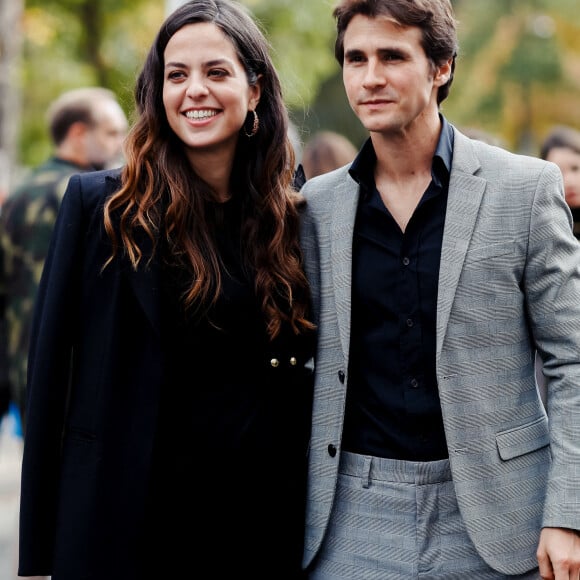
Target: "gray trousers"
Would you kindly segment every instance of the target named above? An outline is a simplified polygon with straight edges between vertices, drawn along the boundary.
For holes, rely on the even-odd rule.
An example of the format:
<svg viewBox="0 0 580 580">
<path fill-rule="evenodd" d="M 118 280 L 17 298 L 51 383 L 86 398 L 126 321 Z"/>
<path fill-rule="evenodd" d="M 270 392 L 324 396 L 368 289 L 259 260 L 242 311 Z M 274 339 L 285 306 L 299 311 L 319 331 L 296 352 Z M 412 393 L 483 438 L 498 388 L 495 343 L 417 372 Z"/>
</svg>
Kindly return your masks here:
<svg viewBox="0 0 580 580">
<path fill-rule="evenodd" d="M 538 568 L 523 575 L 507 576 L 490 568 L 479 555 L 469 538 L 458 508 L 448 460 L 429 462 L 412 462 L 371 457 L 342 452 L 335 502 L 325 539 L 308 575 L 309 580 L 468 580 L 472 579 L 507 580 L 535 580 L 540 578 Z"/>
</svg>

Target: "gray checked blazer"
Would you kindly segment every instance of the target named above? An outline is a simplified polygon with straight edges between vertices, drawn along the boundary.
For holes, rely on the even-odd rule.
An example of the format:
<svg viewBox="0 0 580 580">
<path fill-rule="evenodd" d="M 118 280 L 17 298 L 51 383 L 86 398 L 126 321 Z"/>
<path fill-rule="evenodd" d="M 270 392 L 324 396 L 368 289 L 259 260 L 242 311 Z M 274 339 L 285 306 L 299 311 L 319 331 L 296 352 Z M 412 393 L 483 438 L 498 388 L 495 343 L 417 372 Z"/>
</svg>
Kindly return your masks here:
<svg viewBox="0 0 580 580">
<path fill-rule="evenodd" d="M 456 130 L 440 267 L 437 306 L 436 372 L 451 468 L 459 506 L 470 536 L 481 556 L 491 567 L 505 574 L 521 574 L 537 565 L 536 552 L 541 526 L 580 529 L 580 245 L 572 234 L 572 219 L 564 198 L 561 174 L 554 164 L 471 140 Z M 304 567 L 311 562 L 321 545 L 333 503 L 340 452 L 349 358 L 352 240 L 359 189 L 345 167 L 308 181 L 301 190 L 307 200 L 302 232 L 306 271 L 313 289 L 314 308 L 319 329 L 311 442 Z M 547 383 L 547 414 L 538 394 L 534 370 L 534 350 L 542 357 Z"/>
</svg>

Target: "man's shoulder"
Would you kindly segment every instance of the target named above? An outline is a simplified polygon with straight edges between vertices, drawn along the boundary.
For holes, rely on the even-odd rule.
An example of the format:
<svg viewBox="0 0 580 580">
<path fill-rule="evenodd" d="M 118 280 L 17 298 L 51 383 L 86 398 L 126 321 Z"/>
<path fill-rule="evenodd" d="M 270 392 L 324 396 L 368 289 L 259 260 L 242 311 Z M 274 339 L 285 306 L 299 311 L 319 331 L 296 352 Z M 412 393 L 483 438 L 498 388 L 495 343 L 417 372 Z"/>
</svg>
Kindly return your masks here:
<svg viewBox="0 0 580 580">
<path fill-rule="evenodd" d="M 311 178 L 303 185 L 302 192 L 307 196 L 314 195 L 335 190 L 336 187 L 341 186 L 356 186 L 356 183 L 350 175 L 349 171 L 350 167 L 350 164 L 347 165 L 323 174 Z"/>
<path fill-rule="evenodd" d="M 53 196 L 57 198 L 61 198 L 69 178 L 76 172 L 82 171 L 82 169 L 72 164 L 66 163 L 60 163 L 54 159 L 49 159 L 44 163 L 27 171 L 17 184 L 15 188 L 6 201 L 9 205 L 20 202 L 31 202 Z"/>
<path fill-rule="evenodd" d="M 483 173 L 490 172 L 501 175 L 507 178 L 523 175 L 538 174 L 550 166 L 548 162 L 532 155 L 511 151 L 503 147 L 471 138 L 457 132 L 455 136 L 453 160 L 453 166 L 468 167 L 472 165 L 479 165 L 479 172 Z"/>
</svg>

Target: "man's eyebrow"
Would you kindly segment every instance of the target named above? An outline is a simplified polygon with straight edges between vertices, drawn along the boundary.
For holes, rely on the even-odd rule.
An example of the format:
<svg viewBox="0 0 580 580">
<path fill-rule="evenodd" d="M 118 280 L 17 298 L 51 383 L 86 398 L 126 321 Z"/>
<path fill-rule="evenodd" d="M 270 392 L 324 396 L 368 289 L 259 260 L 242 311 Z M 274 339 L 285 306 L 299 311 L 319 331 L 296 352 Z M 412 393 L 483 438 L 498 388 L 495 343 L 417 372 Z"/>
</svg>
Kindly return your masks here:
<svg viewBox="0 0 580 580">
<path fill-rule="evenodd" d="M 347 58 L 351 58 L 354 56 L 359 56 L 364 54 L 363 50 L 357 49 L 349 49 L 344 53 L 344 57 Z"/>
<path fill-rule="evenodd" d="M 385 47 L 387 48 L 382 48 L 377 51 L 381 56 L 392 55 L 397 55 L 401 56 L 407 54 L 407 51 L 398 47 Z"/>
<path fill-rule="evenodd" d="M 387 47 L 376 49 L 376 53 L 382 56 L 389 55 L 402 55 L 406 54 L 406 51 L 397 46 Z M 364 50 L 354 48 L 347 50 L 344 54 L 345 58 L 351 58 L 355 56 L 360 56 L 365 54 Z"/>
</svg>

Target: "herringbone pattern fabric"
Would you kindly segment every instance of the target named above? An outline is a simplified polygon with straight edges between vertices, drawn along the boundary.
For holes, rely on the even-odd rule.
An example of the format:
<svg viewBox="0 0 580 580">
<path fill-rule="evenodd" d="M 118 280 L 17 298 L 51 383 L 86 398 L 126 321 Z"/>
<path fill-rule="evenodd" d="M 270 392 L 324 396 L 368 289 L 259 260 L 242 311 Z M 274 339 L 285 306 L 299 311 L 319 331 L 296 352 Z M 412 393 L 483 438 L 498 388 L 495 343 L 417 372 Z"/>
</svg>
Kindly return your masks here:
<svg viewBox="0 0 580 580">
<path fill-rule="evenodd" d="M 310 575 L 310 580 L 462 580 L 474 578 L 492 580 L 540 580 L 537 566 L 527 574 L 509 577 L 490 568 L 477 552 L 467 533 L 459 512 L 448 460 L 420 463 L 375 458 L 344 452 L 340 461 L 336 500 L 329 525 L 329 531 L 317 556 L 315 569 Z"/>
<path fill-rule="evenodd" d="M 571 217 L 563 196 L 561 174 L 556 166 L 531 157 L 518 156 L 456 134 L 441 259 L 437 319 L 437 376 L 453 479 L 462 518 L 480 555 L 491 567 L 505 574 L 521 574 L 532 568 L 541 526 L 577 528 L 580 518 L 580 245 L 571 233 Z M 309 563 L 321 546 L 335 497 L 348 367 L 352 240 L 359 188 L 344 168 L 308 181 L 302 190 L 308 202 L 304 218 L 303 239 L 307 272 L 313 288 L 320 330 L 311 444 L 305 563 Z M 537 392 L 534 370 L 534 350 L 538 348 L 548 380 L 548 419 Z"/>
</svg>

